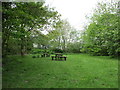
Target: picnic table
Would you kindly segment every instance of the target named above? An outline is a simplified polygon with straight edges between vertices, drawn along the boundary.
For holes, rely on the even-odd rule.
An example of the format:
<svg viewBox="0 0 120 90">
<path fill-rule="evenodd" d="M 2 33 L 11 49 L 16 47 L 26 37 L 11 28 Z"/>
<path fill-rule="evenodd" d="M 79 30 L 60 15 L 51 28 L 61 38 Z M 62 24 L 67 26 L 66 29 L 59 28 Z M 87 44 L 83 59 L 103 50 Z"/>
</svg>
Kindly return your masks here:
<svg viewBox="0 0 120 90">
<path fill-rule="evenodd" d="M 61 53 L 55 53 L 55 56 L 51 56 L 52 58 L 52 60 L 62 60 L 64 58 L 65 62 L 67 57 L 62 55 L 64 54 Z"/>
<path fill-rule="evenodd" d="M 44 53 L 40 56 L 43 57 L 50 57 L 50 54 L 48 53 Z"/>
<path fill-rule="evenodd" d="M 56 58 L 57 57 L 62 56 L 64 55 L 61 53 L 55 53 Z"/>
</svg>

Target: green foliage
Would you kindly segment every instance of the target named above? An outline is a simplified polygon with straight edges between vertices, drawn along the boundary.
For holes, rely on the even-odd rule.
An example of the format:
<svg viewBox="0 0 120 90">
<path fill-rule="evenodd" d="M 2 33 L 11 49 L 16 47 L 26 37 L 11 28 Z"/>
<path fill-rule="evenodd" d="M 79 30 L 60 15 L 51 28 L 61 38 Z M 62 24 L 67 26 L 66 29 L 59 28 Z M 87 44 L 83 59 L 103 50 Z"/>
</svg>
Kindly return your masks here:
<svg viewBox="0 0 120 90">
<path fill-rule="evenodd" d="M 113 9 L 111 10 L 107 4 L 103 3 L 99 3 L 99 7 L 100 6 L 94 14 L 91 19 L 91 23 L 88 26 L 83 36 L 84 45 L 83 46 L 84 49 L 83 50 L 84 52 L 89 53 L 95 55 L 103 55 L 118 56 L 119 52 L 120 53 L 119 49 L 120 45 L 120 37 L 118 36 L 119 30 L 118 23 L 120 16 L 117 15 L 117 12 L 115 12 L 115 6 L 112 6 Z M 113 5 L 112 3 L 111 5 Z"/>
<path fill-rule="evenodd" d="M 52 50 L 46 49 L 40 49 L 34 48 L 36 49 L 32 49 L 31 52 L 33 54 L 38 54 L 47 53 L 52 54 L 54 52 Z"/>
<path fill-rule="evenodd" d="M 75 42 L 73 43 L 69 43 L 67 47 L 67 52 L 76 53 L 80 53 L 81 46 L 80 42 Z"/>
<path fill-rule="evenodd" d="M 56 26 L 59 21 L 59 16 L 60 16 L 57 11 L 44 5 L 45 2 L 43 1 L 41 2 L 2 2 L 2 22 L 3 26 L 2 29 L 3 44 L 2 42 L 3 50 L 3 56 L 7 55 L 8 53 L 11 54 L 15 54 L 20 53 L 22 55 L 26 54 L 24 53 L 29 53 L 30 51 L 33 47 L 33 43 L 40 42 L 38 43 L 45 46 L 48 41 L 48 36 L 47 38 L 44 34 L 43 36 L 40 31 L 45 30 L 45 27 L 47 27 L 47 25 L 54 26 Z M 37 40 L 35 39 L 36 37 L 37 39 Z"/>
<path fill-rule="evenodd" d="M 62 53 L 66 51 L 56 48 L 55 47 L 52 51 L 56 53 Z"/>
<path fill-rule="evenodd" d="M 47 36 L 49 37 L 49 41 L 50 49 L 55 50 L 57 53 L 57 51 L 60 52 L 80 52 L 79 46 L 80 48 L 79 43 L 77 43 L 79 40 L 78 35 L 79 37 L 79 34 L 75 28 L 73 28 L 67 20 L 61 20 L 61 23 L 59 23 L 59 27 L 58 27 L 54 30 L 49 32 L 49 34 Z"/>
</svg>

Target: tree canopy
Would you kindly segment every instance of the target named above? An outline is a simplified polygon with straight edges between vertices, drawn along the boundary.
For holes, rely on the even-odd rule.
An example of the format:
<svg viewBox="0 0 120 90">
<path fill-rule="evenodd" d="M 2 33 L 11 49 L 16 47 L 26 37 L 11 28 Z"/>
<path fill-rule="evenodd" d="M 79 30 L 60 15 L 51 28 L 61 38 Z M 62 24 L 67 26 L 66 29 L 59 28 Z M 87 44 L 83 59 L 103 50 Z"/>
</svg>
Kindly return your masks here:
<svg viewBox="0 0 120 90">
<path fill-rule="evenodd" d="M 118 7 L 118 3 L 102 3 L 104 2 L 99 3 L 94 11 L 93 15 L 89 18 L 89 24 L 84 28 L 85 30 L 81 32 L 82 31 L 77 30 L 73 27 L 70 24 L 67 20 L 62 20 L 60 17 L 62 16 L 53 8 L 49 8 L 51 7 L 46 6 L 44 1 L 39 2 L 35 1 L 37 2 L 2 2 L 2 17 L 3 15 L 2 22 L 2 34 L 3 40 L 2 44 L 3 56 L 11 54 L 19 54 L 23 55 L 29 53 L 34 47 L 34 45 L 37 45 L 37 48 L 42 48 L 46 49 L 57 50 L 59 49 L 65 52 L 74 52 L 81 53 L 79 52 L 88 53 L 94 55 L 103 55 L 118 56 L 119 53 L 120 55 L 120 49 L 119 24 L 118 26 L 120 17 Z M 41 33 L 43 32 L 47 32 L 47 34 Z"/>
<path fill-rule="evenodd" d="M 103 55 L 118 56 L 119 53 L 120 55 L 120 42 L 119 31 L 119 27 L 118 23 L 120 16 L 118 15 L 117 8 L 117 4 L 109 3 L 98 3 L 98 8 L 96 8 L 94 13 L 92 17 L 90 18 L 91 20 L 90 24 L 87 27 L 86 31 L 84 33 L 83 38 L 84 40 L 83 51 L 94 55 Z"/>
<path fill-rule="evenodd" d="M 50 7 L 44 5 L 45 2 L 2 2 L 2 24 L 3 42 L 2 44 L 3 48 L 3 55 L 8 54 L 12 54 L 21 53 L 21 55 L 23 55 L 32 48 L 33 39 L 34 37 L 40 35 L 38 36 L 44 37 L 44 35 L 42 35 L 40 31 L 45 30 L 48 26 L 51 27 L 55 27 L 59 21 L 60 14 L 52 8 L 48 8 Z"/>
</svg>

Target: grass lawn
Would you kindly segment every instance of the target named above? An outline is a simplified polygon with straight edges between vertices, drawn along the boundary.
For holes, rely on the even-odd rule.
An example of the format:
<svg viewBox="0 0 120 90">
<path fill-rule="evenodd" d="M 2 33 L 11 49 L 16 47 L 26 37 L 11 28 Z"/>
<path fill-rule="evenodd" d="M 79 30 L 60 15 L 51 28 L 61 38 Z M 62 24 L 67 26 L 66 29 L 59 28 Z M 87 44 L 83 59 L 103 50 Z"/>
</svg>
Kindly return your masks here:
<svg viewBox="0 0 120 90">
<path fill-rule="evenodd" d="M 7 61 L 11 62 L 2 66 L 5 67 L 3 73 L 3 88 L 118 88 L 118 60 L 116 59 L 111 58 L 107 56 L 92 56 L 84 54 L 71 54 L 67 55 L 67 61 L 52 61 L 50 57 L 44 58 L 32 58 L 32 56 L 30 55 L 23 58 L 16 56 L 9 60 Z"/>
</svg>

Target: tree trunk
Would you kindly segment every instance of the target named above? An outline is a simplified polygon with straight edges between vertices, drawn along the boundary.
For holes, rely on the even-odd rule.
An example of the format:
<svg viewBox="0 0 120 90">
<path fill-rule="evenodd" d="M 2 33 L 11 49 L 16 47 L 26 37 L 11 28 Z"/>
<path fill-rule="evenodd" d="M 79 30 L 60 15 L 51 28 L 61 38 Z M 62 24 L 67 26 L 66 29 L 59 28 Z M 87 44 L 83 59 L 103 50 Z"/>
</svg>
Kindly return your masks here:
<svg viewBox="0 0 120 90">
<path fill-rule="evenodd" d="M 25 49 L 24 51 L 25 47 L 24 44 L 24 40 L 22 36 L 21 41 L 21 56 L 24 56 L 24 53 Z"/>
<path fill-rule="evenodd" d="M 63 49 L 64 51 L 66 47 L 65 46 L 66 43 L 65 38 L 66 37 L 62 36 L 63 42 Z"/>
</svg>

